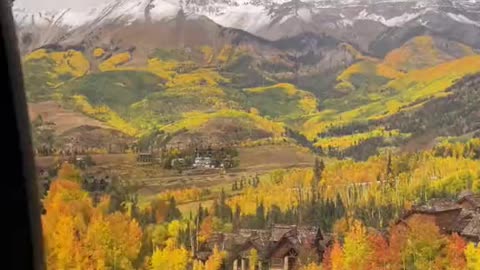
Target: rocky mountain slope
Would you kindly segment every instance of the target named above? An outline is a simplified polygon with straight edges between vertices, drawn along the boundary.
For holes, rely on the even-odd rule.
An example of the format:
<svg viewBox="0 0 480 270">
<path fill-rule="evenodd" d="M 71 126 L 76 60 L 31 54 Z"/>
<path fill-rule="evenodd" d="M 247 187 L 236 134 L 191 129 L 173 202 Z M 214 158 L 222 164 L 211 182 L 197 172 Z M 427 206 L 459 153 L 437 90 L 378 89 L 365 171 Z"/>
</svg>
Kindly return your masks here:
<svg viewBox="0 0 480 270">
<path fill-rule="evenodd" d="M 415 127 L 413 122 L 401 115 L 413 112 L 427 122 L 430 104 L 452 98 L 451 88 L 464 78 L 480 72 L 479 1 L 236 1 L 228 0 L 194 1 L 153 0 L 147 1 L 117 1 L 108 2 L 90 11 L 65 10 L 61 12 L 30 12 L 17 5 L 15 12 L 24 60 L 24 66 L 28 98 L 32 103 L 57 104 L 68 110 L 79 112 L 131 137 L 141 137 L 156 129 L 173 135 L 172 141 L 188 143 L 207 141 L 216 144 L 234 144 L 251 145 L 290 141 L 339 157 L 351 156 L 362 159 L 383 147 L 398 147 L 428 132 L 430 142 L 439 136 L 460 136 L 473 130 L 458 133 L 449 128 L 437 133 Z M 452 108 L 467 120 L 466 110 Z M 418 135 L 412 129 L 422 131 Z"/>
<path fill-rule="evenodd" d="M 15 16 L 19 26 L 28 34 L 35 35 L 32 29 L 39 28 L 48 33 L 40 38 L 25 37 L 24 40 L 36 39 L 36 46 L 66 40 L 70 35 L 83 36 L 113 24 L 130 25 L 136 22 L 148 22 L 169 21 L 181 11 L 188 18 L 192 19 L 205 16 L 214 22 L 225 27 L 240 29 L 267 39 L 275 40 L 308 32 L 319 34 L 326 34 L 353 44 L 365 51 L 378 55 L 382 55 L 418 34 L 433 34 L 445 36 L 474 47 L 480 47 L 479 35 L 480 21 L 480 2 L 473 0 L 433 0 L 413 1 L 409 0 L 393 1 L 376 1 L 354 0 L 335 1 L 327 0 L 322 1 L 280 0 L 261 1 L 249 0 L 201 0 L 112 0 L 93 7 L 86 7 L 82 10 L 60 10 L 32 12 L 20 5 L 15 8 Z"/>
</svg>

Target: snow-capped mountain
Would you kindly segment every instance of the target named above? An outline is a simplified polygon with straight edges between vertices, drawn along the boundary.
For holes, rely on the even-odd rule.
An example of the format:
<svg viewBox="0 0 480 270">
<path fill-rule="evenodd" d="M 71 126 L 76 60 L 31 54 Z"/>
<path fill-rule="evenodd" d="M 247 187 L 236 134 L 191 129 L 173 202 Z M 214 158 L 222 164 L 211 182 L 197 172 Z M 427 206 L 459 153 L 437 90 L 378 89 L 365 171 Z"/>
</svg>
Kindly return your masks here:
<svg viewBox="0 0 480 270">
<path fill-rule="evenodd" d="M 270 40 L 276 40 L 308 32 L 329 35 L 356 45 L 364 51 L 370 51 L 374 48 L 389 47 L 395 45 L 384 44 L 406 39 L 415 34 L 423 33 L 445 35 L 474 47 L 480 48 L 480 0 L 360 0 L 110 0 L 95 6 L 80 10 L 68 9 L 33 12 L 20 4 L 14 7 L 14 13 L 19 29 L 27 30 L 33 27 L 41 27 L 44 32 L 36 43 L 43 44 L 58 42 L 67 37 L 71 37 L 74 30 L 77 35 L 108 25 L 128 25 L 138 22 L 166 22 L 176 17 L 179 13 L 184 14 L 187 19 L 194 19 L 203 16 L 224 27 L 240 29 Z"/>
<path fill-rule="evenodd" d="M 337 20 L 331 22 L 345 25 L 349 25 L 358 20 L 367 20 L 376 21 L 388 26 L 399 26 L 420 16 L 430 11 L 446 11 L 452 19 L 462 23 L 480 26 L 480 0 L 474 0 L 378 0 L 255 0 L 110 0 L 92 7 L 86 7 L 80 11 L 70 9 L 33 12 L 26 7 L 21 5 L 14 7 L 16 21 L 21 24 L 61 22 L 69 26 L 77 26 L 94 21 L 100 17 L 105 20 L 112 20 L 124 19 L 128 21 L 145 19 L 146 16 L 153 19 L 160 20 L 173 16 L 182 8 L 189 15 L 204 15 L 223 26 L 241 29 L 253 32 L 272 24 L 284 23 L 291 18 L 297 18 L 307 22 L 320 15 L 331 14 L 337 15 Z"/>
</svg>

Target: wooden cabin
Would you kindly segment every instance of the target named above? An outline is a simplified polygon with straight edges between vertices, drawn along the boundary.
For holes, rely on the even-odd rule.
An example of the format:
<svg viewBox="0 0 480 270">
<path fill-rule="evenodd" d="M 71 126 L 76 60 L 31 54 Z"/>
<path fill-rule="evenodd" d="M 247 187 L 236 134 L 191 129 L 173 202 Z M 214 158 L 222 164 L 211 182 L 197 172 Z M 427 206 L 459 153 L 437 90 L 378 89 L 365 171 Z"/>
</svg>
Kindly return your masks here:
<svg viewBox="0 0 480 270">
<path fill-rule="evenodd" d="M 451 200 L 444 200 L 434 199 L 423 205 L 415 207 L 404 215 L 397 223 L 397 227 L 408 226 L 409 221 L 415 217 L 427 221 L 427 220 L 432 221 L 438 226 L 442 234 L 450 234 L 455 233 L 461 236 L 467 241 L 479 244 L 480 240 L 480 209 L 478 206 L 480 195 L 469 194 L 464 196 L 460 196 L 459 200 L 455 201 Z"/>
<path fill-rule="evenodd" d="M 255 270 L 267 270 L 271 269 L 280 270 L 294 270 L 299 264 L 299 256 L 307 254 L 315 256 L 320 259 L 327 246 L 330 242 L 324 237 L 319 228 L 315 227 L 303 227 L 287 225 L 273 225 L 271 229 L 267 230 L 241 230 L 235 234 L 217 234 L 203 247 L 199 250 L 197 258 L 205 262 L 213 249 L 213 245 L 222 250 L 227 251 L 229 255 L 226 261 L 227 269 L 240 270 L 246 270 L 251 269 L 251 254 L 254 249 L 258 256 L 258 260 L 255 266 Z"/>
</svg>

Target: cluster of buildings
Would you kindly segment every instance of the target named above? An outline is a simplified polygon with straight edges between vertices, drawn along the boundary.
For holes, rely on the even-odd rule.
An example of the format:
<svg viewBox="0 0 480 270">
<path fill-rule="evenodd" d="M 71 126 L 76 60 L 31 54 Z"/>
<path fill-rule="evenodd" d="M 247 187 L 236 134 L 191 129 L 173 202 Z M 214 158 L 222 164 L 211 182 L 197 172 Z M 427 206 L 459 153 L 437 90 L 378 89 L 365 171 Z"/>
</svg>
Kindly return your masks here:
<svg viewBox="0 0 480 270">
<path fill-rule="evenodd" d="M 255 230 L 245 229 L 241 230 L 237 233 L 218 233 L 214 235 L 205 243 L 200 248 L 196 255 L 197 259 L 202 261 L 206 261 L 212 253 L 215 246 L 220 249 L 228 252 L 228 257 L 226 260 L 226 266 L 231 269 L 236 270 L 249 270 L 253 262 L 257 264 L 256 269 L 263 270 L 290 270 L 297 269 L 301 258 L 321 258 L 328 245 L 331 243 L 330 237 L 324 235 L 318 227 L 311 227 L 291 225 L 277 225 L 272 225 L 272 228 L 267 230 Z M 258 257 L 258 261 L 252 262 L 251 259 L 252 250 L 255 250 Z"/>
<path fill-rule="evenodd" d="M 225 262 L 226 269 L 241 270 L 252 269 L 250 264 L 255 263 L 258 270 L 293 270 L 298 268 L 302 260 L 320 260 L 326 250 L 332 243 L 332 237 L 323 233 L 318 227 L 289 225 L 281 225 L 277 224 L 266 230 L 241 229 L 236 233 L 216 233 L 197 249 L 196 258 L 204 262 L 212 255 L 215 246 L 223 251 L 227 251 L 228 256 Z M 479 245 L 480 241 L 480 195 L 467 192 L 460 195 L 458 200 L 434 199 L 423 205 L 414 207 L 404 215 L 396 222 L 396 226 L 403 227 L 408 227 L 409 221 L 414 218 L 433 222 L 439 227 L 442 234 L 448 235 L 456 233 L 467 241 Z M 255 250 L 259 260 L 251 262 L 252 250 Z"/>
</svg>

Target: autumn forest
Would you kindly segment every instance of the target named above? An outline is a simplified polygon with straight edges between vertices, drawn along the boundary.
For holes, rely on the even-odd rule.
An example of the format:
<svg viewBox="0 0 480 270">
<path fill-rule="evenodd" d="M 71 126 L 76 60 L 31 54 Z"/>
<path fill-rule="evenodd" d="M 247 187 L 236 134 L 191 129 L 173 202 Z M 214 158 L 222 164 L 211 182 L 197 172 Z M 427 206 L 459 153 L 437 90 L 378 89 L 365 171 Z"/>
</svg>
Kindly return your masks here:
<svg viewBox="0 0 480 270">
<path fill-rule="evenodd" d="M 235 0 L 187 1 L 152 0 L 132 1 L 116 0 L 86 14 L 68 9 L 59 13 L 29 13 L 24 9 L 15 9 L 39 192 L 46 269 L 59 270 L 378 270 L 480 270 L 480 17 L 478 1 L 363 1 L 239 1 Z"/>
</svg>

